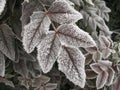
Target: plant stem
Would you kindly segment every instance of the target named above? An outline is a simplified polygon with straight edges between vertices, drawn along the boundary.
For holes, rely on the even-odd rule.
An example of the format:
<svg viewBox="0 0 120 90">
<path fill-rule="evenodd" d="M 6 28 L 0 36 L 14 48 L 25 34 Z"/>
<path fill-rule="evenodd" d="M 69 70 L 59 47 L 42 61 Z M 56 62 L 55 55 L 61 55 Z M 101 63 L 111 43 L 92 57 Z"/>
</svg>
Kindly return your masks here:
<svg viewBox="0 0 120 90">
<path fill-rule="evenodd" d="M 57 31 L 57 30 L 54 24 L 50 18 L 48 14 L 48 11 L 45 6 L 41 1 L 42 0 L 38 0 L 39 4 L 40 3 L 44 10 L 46 14 L 49 18 L 51 20 L 51 24 L 54 30 Z"/>
</svg>

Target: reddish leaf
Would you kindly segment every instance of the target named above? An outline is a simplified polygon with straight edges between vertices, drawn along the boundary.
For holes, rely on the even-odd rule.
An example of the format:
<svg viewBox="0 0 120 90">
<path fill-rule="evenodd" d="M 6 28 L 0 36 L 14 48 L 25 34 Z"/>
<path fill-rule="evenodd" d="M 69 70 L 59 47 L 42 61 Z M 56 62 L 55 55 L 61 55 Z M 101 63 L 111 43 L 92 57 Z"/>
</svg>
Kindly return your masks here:
<svg viewBox="0 0 120 90">
<path fill-rule="evenodd" d="M 102 70 L 99 65 L 98 63 L 94 63 L 90 65 L 91 69 L 95 72 L 99 74 L 100 72 L 101 74 Z"/>
<path fill-rule="evenodd" d="M 97 89 L 99 89 L 103 88 L 106 83 L 106 82 L 108 78 L 108 73 L 103 71 L 97 76 L 96 85 Z"/>
<path fill-rule="evenodd" d="M 111 68 L 109 68 L 107 72 L 108 72 L 108 78 L 106 84 L 108 86 L 110 86 L 113 82 L 114 77 L 115 73 L 115 71 Z"/>
<path fill-rule="evenodd" d="M 92 60 L 92 54 L 86 53 L 88 54 L 85 54 L 86 59 L 85 57 L 85 63 L 86 65 L 90 63 Z"/>
<path fill-rule="evenodd" d="M 112 90 L 120 90 L 120 76 L 118 76 L 115 80 L 115 81 L 112 87 Z"/>
<path fill-rule="evenodd" d="M 96 62 L 102 59 L 102 53 L 99 51 L 95 51 L 97 52 L 93 53 L 93 60 Z"/>
<path fill-rule="evenodd" d="M 89 69 L 86 70 L 87 79 L 93 79 L 97 77 L 97 75 L 93 70 Z"/>
</svg>

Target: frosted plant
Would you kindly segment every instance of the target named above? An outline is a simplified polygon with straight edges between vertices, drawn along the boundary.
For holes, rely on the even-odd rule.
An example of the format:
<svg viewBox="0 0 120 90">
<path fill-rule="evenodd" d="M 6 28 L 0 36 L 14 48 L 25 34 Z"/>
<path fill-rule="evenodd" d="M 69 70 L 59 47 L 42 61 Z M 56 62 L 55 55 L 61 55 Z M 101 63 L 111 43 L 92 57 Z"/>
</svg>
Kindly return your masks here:
<svg viewBox="0 0 120 90">
<path fill-rule="evenodd" d="M 37 48 L 38 54 L 37 56 L 39 64 L 40 65 L 43 72 L 46 73 L 50 71 L 53 66 L 53 65 L 57 59 L 59 65 L 59 69 L 64 73 L 68 79 L 77 85 L 81 86 L 83 88 L 85 85 L 86 73 L 85 75 L 84 64 L 85 60 L 84 56 L 80 51 L 78 48 L 78 47 L 82 47 L 86 48 L 87 47 L 92 47 L 97 45 L 89 34 L 78 27 L 74 24 L 74 23 L 83 18 L 82 14 L 74 9 L 66 0 L 55 0 L 47 11 L 47 10 L 44 6 L 41 1 L 38 2 L 42 5 L 43 5 L 43 10 L 44 8 L 45 12 L 41 11 L 33 12 L 33 13 L 30 18 L 30 23 L 24 26 L 23 40 L 23 44 L 26 51 L 29 53 L 33 51 L 36 46 Z M 56 31 L 51 31 L 50 32 L 49 27 L 52 21 L 52 26 L 53 24 L 52 20 L 53 21 L 54 21 L 60 24 L 61 24 L 57 29 L 54 25 L 53 28 Z M 69 65 L 69 61 L 71 63 L 70 67 L 66 67 Z M 64 45 L 66 46 L 67 44 L 67 47 L 63 48 L 62 47 L 64 47 Z M 61 51 L 60 48 L 61 48 L 63 49 Z M 73 60 L 76 60 L 74 63 Z M 70 72 L 65 72 L 68 71 Z"/>
<path fill-rule="evenodd" d="M 115 73 L 115 72 L 112 67 L 112 62 L 108 61 L 109 60 L 103 61 L 104 60 L 99 60 L 98 63 L 94 63 L 90 65 L 92 69 L 92 70 L 98 74 L 96 82 L 96 85 L 97 89 L 103 88 L 104 85 L 111 86 L 109 85 L 113 84 L 113 81 Z"/>
<path fill-rule="evenodd" d="M 62 86 L 70 85 L 70 90 L 81 90 L 83 88 L 87 90 L 95 88 L 96 89 L 104 89 L 109 86 L 110 87 L 112 86 L 113 90 L 119 88 L 116 84 L 119 84 L 119 81 L 116 79 L 119 79 L 120 65 L 119 56 L 120 58 L 120 44 L 117 42 L 114 43 L 111 38 L 112 34 L 108 27 L 106 23 L 109 21 L 109 12 L 111 11 L 106 5 L 104 0 L 23 0 L 22 4 L 19 0 L 0 0 L 0 19 L 3 21 L 0 21 L 0 77 L 1 75 L 0 81 L 5 83 L 10 86 L 14 87 L 13 83 L 7 80 L 2 77 L 9 78 L 5 73 L 10 71 L 4 69 L 9 69 L 9 64 L 13 69 L 11 72 L 17 76 L 22 75 L 18 79 L 21 85 L 26 87 L 28 89 L 33 88 L 33 90 L 52 90 L 57 89 L 62 90 Z M 42 74 L 50 75 L 51 79 L 43 75 Z M 21 7 L 16 6 L 20 3 Z M 70 81 L 71 82 L 75 85 L 71 85 Z M 96 85 L 94 82 L 96 79 Z M 59 79 L 57 83 L 58 77 Z M 51 83 L 47 83 L 50 81 Z M 67 90 L 66 88 L 63 90 Z"/>
</svg>

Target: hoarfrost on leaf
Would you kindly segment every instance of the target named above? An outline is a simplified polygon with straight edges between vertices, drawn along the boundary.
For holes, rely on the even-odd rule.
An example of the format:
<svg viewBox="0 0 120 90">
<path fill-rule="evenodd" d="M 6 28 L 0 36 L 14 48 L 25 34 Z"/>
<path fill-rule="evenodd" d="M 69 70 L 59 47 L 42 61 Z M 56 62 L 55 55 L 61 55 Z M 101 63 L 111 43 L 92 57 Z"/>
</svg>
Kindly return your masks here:
<svg viewBox="0 0 120 90">
<path fill-rule="evenodd" d="M 120 76 L 118 76 L 115 80 L 112 86 L 112 90 L 120 90 Z"/>
<path fill-rule="evenodd" d="M 48 34 L 41 42 L 37 47 L 38 53 L 38 55 L 37 55 L 39 63 L 43 72 L 46 73 L 50 71 L 58 56 L 61 45 L 61 44 L 58 38 L 55 33 L 56 32 L 50 31 Z"/>
<path fill-rule="evenodd" d="M 111 44 L 107 37 L 103 36 L 105 35 L 100 35 L 99 38 L 99 40 L 103 47 L 110 47 Z"/>
<path fill-rule="evenodd" d="M 20 19 L 21 21 L 22 27 L 22 31 L 21 36 L 23 36 L 24 30 L 24 26 L 30 22 L 30 16 L 32 15 L 34 11 L 38 11 L 38 7 L 40 11 L 41 10 L 40 6 L 41 7 L 39 4 L 32 0 L 33 1 L 29 0 L 31 1 L 28 3 L 24 1 L 22 4 L 22 15 Z"/>
<path fill-rule="evenodd" d="M 51 19 L 52 20 L 60 24 L 70 23 L 74 23 L 83 18 L 82 14 L 75 10 L 67 1 L 63 0 L 57 0 L 54 2 L 53 3 L 49 9 L 48 12 L 48 14 Z"/>
<path fill-rule="evenodd" d="M 113 83 L 115 72 L 113 69 L 113 68 L 110 67 L 108 70 L 108 75 L 109 73 L 107 80 L 106 85 L 109 86 L 113 84 Z"/>
<path fill-rule="evenodd" d="M 105 84 L 107 80 L 108 76 L 108 73 L 103 71 L 97 76 L 96 85 L 97 89 L 98 89 L 102 88 Z"/>
<path fill-rule="evenodd" d="M 31 22 L 24 27 L 25 31 L 24 30 L 23 41 L 24 49 L 29 53 L 31 53 L 34 49 L 40 42 L 43 37 L 45 37 L 45 36 L 49 29 L 49 27 L 51 23 L 48 17 L 46 17 L 45 13 L 41 11 L 37 11 L 39 12 L 34 12 L 31 17 Z"/>
<path fill-rule="evenodd" d="M 75 48 L 74 48 L 63 46 L 60 54 L 57 61 L 58 62 L 59 70 L 61 70 L 66 76 L 66 77 L 76 85 L 81 86 L 79 87 L 84 88 L 86 80 L 85 80 L 86 78 L 85 69 L 84 65 L 85 67 L 85 58 L 84 56 L 79 49 Z"/>
<path fill-rule="evenodd" d="M 99 60 L 98 63 L 94 63 L 89 66 L 93 69 L 92 70 L 98 74 L 96 82 L 96 85 L 97 89 L 100 89 L 104 87 L 104 85 L 105 85 L 109 86 L 113 84 L 114 76 L 115 76 L 115 72 L 112 67 L 112 62 L 108 61 L 109 60 L 103 61 L 104 60 Z"/>
<path fill-rule="evenodd" d="M 92 47 L 97 45 L 96 44 L 95 42 L 89 34 L 81 29 L 78 29 L 80 28 L 75 25 L 71 24 L 65 24 L 60 26 L 59 26 L 57 30 L 59 38 L 60 38 L 61 42 L 62 42 L 68 45 L 79 47 L 86 47 L 84 48 L 88 47 Z"/>
</svg>

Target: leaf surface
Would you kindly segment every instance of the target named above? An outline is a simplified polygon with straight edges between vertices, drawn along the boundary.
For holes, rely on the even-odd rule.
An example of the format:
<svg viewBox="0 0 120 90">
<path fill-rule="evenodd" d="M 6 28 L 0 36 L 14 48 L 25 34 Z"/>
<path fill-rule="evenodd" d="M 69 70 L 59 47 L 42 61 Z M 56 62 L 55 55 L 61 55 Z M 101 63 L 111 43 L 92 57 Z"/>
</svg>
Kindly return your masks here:
<svg viewBox="0 0 120 90">
<path fill-rule="evenodd" d="M 108 78 L 106 84 L 108 86 L 110 86 L 112 83 L 113 85 L 113 83 L 115 72 L 112 68 L 109 68 L 108 71 L 108 75 L 109 73 Z"/>
<path fill-rule="evenodd" d="M 9 26 L 5 24 L 2 24 L 0 27 L 0 51 L 4 54 L 10 59 L 14 61 L 15 61 L 15 38 L 14 34 Z"/>
<path fill-rule="evenodd" d="M 29 0 L 29 2 L 29 3 L 25 1 L 22 3 L 22 15 L 20 19 L 22 24 L 22 31 L 21 35 L 23 36 L 24 30 L 24 26 L 28 24 L 30 21 L 30 17 L 33 13 L 34 11 L 38 11 L 38 7 L 40 11 L 41 9 L 39 3 L 37 3 L 33 0 Z M 28 0 L 27 0 L 27 1 L 28 1 Z"/>
<path fill-rule="evenodd" d="M 51 31 L 41 42 L 38 46 L 37 48 L 38 50 L 38 57 L 37 55 L 39 63 L 43 72 L 45 73 L 49 72 L 56 60 L 57 59 L 61 44 L 58 38 L 55 34 L 56 33 Z"/>
<path fill-rule="evenodd" d="M 103 87 L 106 83 L 108 77 L 108 73 L 103 71 L 102 70 L 102 74 L 101 72 L 97 77 L 96 84 L 97 89 L 99 89 Z"/>
<path fill-rule="evenodd" d="M 49 9 L 48 12 L 48 14 L 52 20 L 60 24 L 68 23 L 72 23 L 76 22 L 81 19 L 83 18 L 82 14 L 77 11 L 65 0 L 57 0 L 54 2 L 53 3 Z"/>
<path fill-rule="evenodd" d="M 41 40 L 45 35 L 48 31 L 49 29 L 50 23 L 51 23 L 48 17 L 46 17 L 44 12 L 40 11 L 36 12 L 34 12 L 31 17 L 31 22 L 24 27 L 25 31 L 24 30 L 23 41 L 24 49 L 29 53 L 31 53 L 34 49 L 41 41 Z"/>
<path fill-rule="evenodd" d="M 81 29 L 79 29 L 76 25 L 70 24 L 66 24 L 59 26 L 57 30 L 58 34 L 59 37 L 62 43 L 65 44 L 78 47 L 82 47 L 86 48 L 87 47 L 91 47 L 96 46 L 96 43 L 95 42 L 89 34 Z"/>
<path fill-rule="evenodd" d="M 119 90 L 120 88 L 120 76 L 118 76 L 115 80 L 113 85 L 112 88 L 114 90 Z"/>
<path fill-rule="evenodd" d="M 79 49 L 75 48 L 67 47 L 63 46 L 60 54 L 57 61 L 58 61 L 59 70 L 60 70 L 65 74 L 68 79 L 76 85 L 80 86 L 82 89 L 85 85 L 85 81 L 86 77 L 85 70 L 84 65 L 85 67 L 85 58 L 84 56 Z"/>
</svg>

